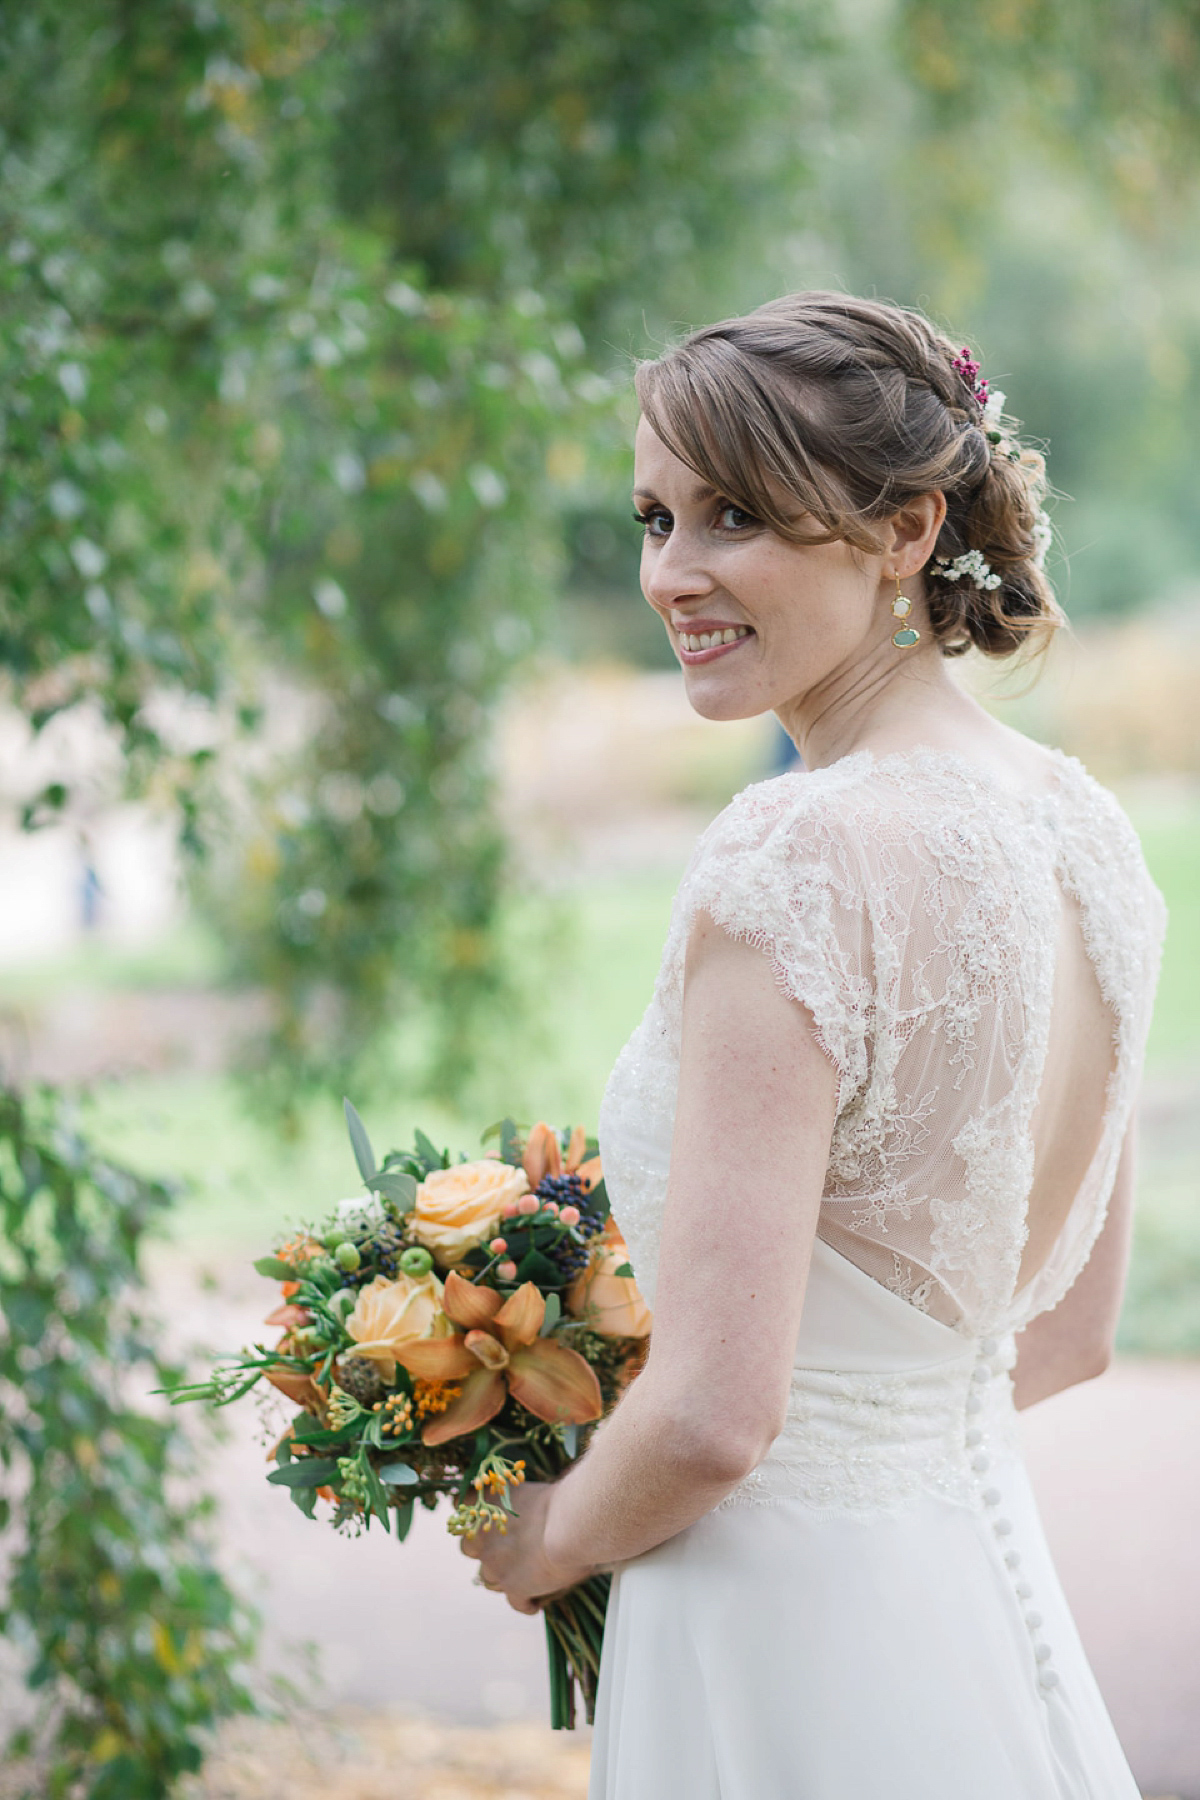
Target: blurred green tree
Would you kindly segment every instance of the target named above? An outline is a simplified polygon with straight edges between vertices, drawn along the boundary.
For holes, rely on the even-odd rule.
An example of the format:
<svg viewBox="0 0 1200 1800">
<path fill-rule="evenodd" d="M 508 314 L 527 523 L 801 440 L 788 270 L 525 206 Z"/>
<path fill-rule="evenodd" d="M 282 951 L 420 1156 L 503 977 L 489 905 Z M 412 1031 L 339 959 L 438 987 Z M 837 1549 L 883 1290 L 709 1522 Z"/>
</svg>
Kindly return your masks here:
<svg viewBox="0 0 1200 1800">
<path fill-rule="evenodd" d="M 632 293 L 677 291 L 680 268 L 744 226 L 744 195 L 719 147 L 750 135 L 751 99 L 771 60 L 756 8 L 717 0 L 677 0 L 669 7 L 410 5 L 284 0 L 268 8 L 170 0 L 152 13 L 102 0 L 80 11 L 36 7 L 0 21 L 4 242 L 0 298 L 6 450 L 0 495 L 0 669 L 36 731 L 62 711 L 89 705 L 119 738 L 130 783 L 174 798 L 191 848 L 222 841 L 209 888 L 241 976 L 266 984 L 278 1005 L 271 1063 L 289 1088 L 373 1061 L 380 1031 L 415 997 L 435 998 L 446 1081 L 463 1059 L 471 1002 L 493 984 L 491 933 L 505 862 L 489 804 L 487 710 L 523 652 L 558 565 L 558 494 L 579 482 L 614 388 L 584 360 Z M 25 806 L 29 824 L 70 808 L 68 785 L 55 780 Z"/>
<path fill-rule="evenodd" d="M 207 1524 L 212 1505 L 195 1491 L 194 1470 L 172 1418 L 146 1408 L 144 1390 L 180 1380 L 181 1371 L 165 1362 L 137 1305 L 144 1238 L 171 1202 L 169 1191 L 93 1154 L 53 1096 L 24 1097 L 0 1087 L 0 1405 L 0 1530 L 19 1525 L 8 1542 L 0 1624 L 6 1643 L 26 1656 L 35 1713 L 6 1746 L 6 1770 L 31 1795 L 78 1795 L 90 1800 L 166 1800 L 180 1773 L 200 1767 L 206 1735 L 219 1719 L 252 1706 L 246 1678 L 253 1626 L 215 1566 Z"/>
</svg>

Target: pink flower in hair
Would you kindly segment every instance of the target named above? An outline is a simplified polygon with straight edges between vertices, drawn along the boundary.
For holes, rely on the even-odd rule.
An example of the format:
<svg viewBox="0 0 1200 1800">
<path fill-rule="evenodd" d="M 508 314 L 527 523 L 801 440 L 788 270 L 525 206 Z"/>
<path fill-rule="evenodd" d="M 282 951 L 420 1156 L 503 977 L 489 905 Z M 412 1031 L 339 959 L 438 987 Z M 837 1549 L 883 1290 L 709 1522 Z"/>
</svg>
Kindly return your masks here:
<svg viewBox="0 0 1200 1800">
<path fill-rule="evenodd" d="M 952 359 L 952 366 L 966 385 L 981 408 L 986 406 L 989 393 L 989 383 L 986 378 L 980 379 L 981 363 L 973 358 L 969 346 L 963 346 L 959 355 Z"/>
</svg>

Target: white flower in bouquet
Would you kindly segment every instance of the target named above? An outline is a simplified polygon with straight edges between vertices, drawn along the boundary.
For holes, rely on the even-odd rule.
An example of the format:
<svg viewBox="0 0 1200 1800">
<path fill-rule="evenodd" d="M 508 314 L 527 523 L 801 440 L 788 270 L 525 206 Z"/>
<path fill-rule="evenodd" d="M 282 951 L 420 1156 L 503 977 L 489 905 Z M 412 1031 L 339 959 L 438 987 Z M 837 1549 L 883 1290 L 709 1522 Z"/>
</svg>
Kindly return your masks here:
<svg viewBox="0 0 1200 1800">
<path fill-rule="evenodd" d="M 374 1193 L 348 1197 L 338 1202 L 335 1211 L 336 1225 L 342 1230 L 353 1235 L 363 1235 L 375 1230 L 384 1223 L 387 1215 L 382 1200 Z"/>
</svg>

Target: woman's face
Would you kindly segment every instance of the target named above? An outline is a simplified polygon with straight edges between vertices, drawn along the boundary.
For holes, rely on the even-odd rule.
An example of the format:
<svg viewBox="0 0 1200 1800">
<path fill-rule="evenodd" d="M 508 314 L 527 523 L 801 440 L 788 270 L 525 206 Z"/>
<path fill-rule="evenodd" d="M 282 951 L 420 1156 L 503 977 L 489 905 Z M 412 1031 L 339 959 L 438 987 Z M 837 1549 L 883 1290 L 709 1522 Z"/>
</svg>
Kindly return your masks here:
<svg viewBox="0 0 1200 1800">
<path fill-rule="evenodd" d="M 890 638 L 895 625 L 883 593 L 885 558 L 857 552 L 844 541 L 815 545 L 789 543 L 714 492 L 663 443 L 643 417 L 635 441 L 634 504 L 645 527 L 640 582 L 647 601 L 661 617 L 684 673 L 689 702 L 702 716 L 716 720 L 744 719 L 771 710 L 790 713 L 797 703 L 850 675 L 883 644 L 896 659 Z"/>
</svg>

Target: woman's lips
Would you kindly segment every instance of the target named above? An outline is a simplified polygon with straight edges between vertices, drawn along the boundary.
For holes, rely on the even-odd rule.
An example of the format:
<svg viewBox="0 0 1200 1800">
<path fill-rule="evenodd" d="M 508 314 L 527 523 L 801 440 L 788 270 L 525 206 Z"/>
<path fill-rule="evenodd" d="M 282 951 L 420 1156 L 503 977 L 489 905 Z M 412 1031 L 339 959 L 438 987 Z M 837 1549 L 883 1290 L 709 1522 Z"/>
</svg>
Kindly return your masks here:
<svg viewBox="0 0 1200 1800">
<path fill-rule="evenodd" d="M 755 635 L 750 627 L 730 625 L 722 621 L 692 621 L 687 630 L 677 630 L 675 636 L 681 662 L 687 667 L 709 662 L 737 648 Z M 707 645 L 700 646 L 698 641 L 706 637 L 710 640 Z"/>
</svg>

